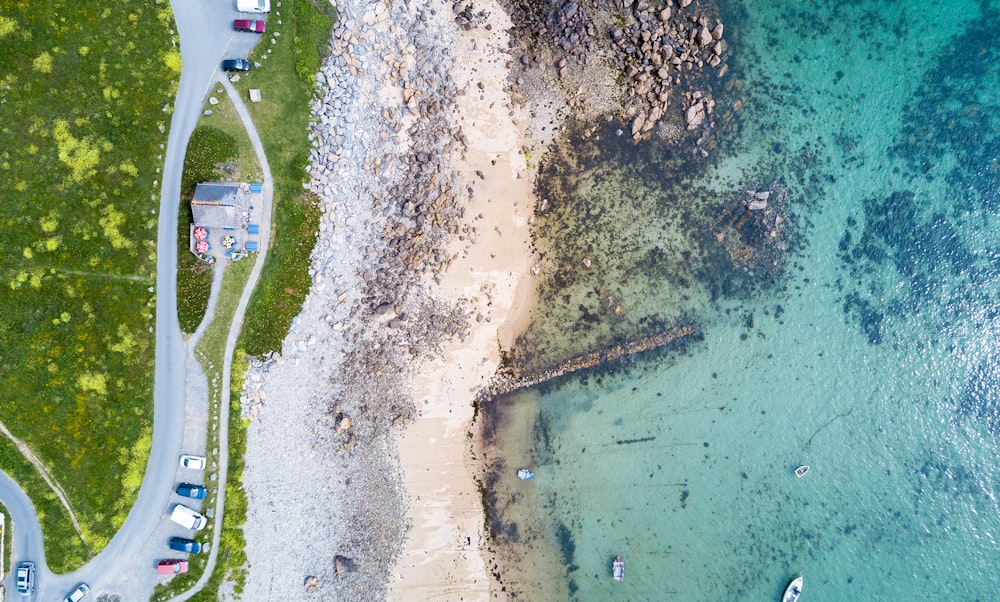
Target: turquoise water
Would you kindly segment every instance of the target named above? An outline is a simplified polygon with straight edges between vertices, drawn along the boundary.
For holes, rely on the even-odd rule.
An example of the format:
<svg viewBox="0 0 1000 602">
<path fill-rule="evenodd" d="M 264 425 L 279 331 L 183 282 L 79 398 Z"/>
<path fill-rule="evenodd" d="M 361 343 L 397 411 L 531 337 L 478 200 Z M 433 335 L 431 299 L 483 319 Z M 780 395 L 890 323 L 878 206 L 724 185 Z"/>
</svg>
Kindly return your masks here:
<svg viewBox="0 0 1000 602">
<path fill-rule="evenodd" d="M 664 209 L 658 218 L 622 217 L 611 238 L 623 257 L 614 269 L 596 270 L 591 283 L 568 283 L 564 313 L 609 290 L 629 308 L 626 316 L 587 314 L 593 332 L 625 333 L 651 315 L 663 323 L 692 322 L 701 334 L 682 347 L 646 355 L 499 401 L 496 423 L 503 455 L 494 487 L 493 529 L 508 558 L 507 588 L 530 600 L 776 600 L 794 572 L 805 575 L 803 600 L 1000 600 L 1000 504 L 1000 352 L 1000 2 L 812 2 L 775 0 L 721 3 L 737 86 L 715 91 L 721 106 L 742 105 L 720 135 L 718 151 L 676 183 L 648 168 L 628 184 L 637 199 L 661 189 L 672 198 L 692 190 L 688 227 L 678 227 L 679 213 Z M 788 191 L 790 253 L 777 275 L 746 275 L 735 268 L 712 271 L 711 235 L 693 234 L 717 215 L 724 198 L 778 180 Z M 628 212 L 619 188 L 601 197 L 613 171 L 652 155 L 648 147 L 608 150 L 578 202 Z M 651 247 L 667 250 L 661 266 L 639 273 L 626 255 L 648 256 Z M 618 553 L 626 560 L 626 582 L 611 583 L 610 561 Z M 530 465 L 539 477 L 528 484 L 512 478 L 514 467 Z M 585 250 L 597 258 L 611 254 L 594 238 Z M 791 474 L 799 463 L 813 467 L 803 479 Z M 567 340 L 586 340 L 592 331 L 581 328 Z M 570 319 L 547 332 L 577 330 Z"/>
</svg>

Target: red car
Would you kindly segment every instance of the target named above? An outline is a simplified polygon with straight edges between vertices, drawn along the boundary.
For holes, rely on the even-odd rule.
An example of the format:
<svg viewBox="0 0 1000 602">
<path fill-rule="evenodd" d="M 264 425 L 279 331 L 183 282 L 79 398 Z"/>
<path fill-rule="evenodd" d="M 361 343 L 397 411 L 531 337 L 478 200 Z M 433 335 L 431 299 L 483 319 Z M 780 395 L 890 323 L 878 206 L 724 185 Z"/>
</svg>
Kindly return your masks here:
<svg viewBox="0 0 1000 602">
<path fill-rule="evenodd" d="M 237 31 L 244 31 L 258 33 L 265 33 L 266 25 L 265 21 L 259 20 L 251 20 L 239 19 L 234 21 L 234 29 Z"/>
<path fill-rule="evenodd" d="M 187 573 L 189 566 L 188 561 L 175 559 L 167 559 L 159 561 L 156 571 L 160 574 L 172 574 Z"/>
</svg>

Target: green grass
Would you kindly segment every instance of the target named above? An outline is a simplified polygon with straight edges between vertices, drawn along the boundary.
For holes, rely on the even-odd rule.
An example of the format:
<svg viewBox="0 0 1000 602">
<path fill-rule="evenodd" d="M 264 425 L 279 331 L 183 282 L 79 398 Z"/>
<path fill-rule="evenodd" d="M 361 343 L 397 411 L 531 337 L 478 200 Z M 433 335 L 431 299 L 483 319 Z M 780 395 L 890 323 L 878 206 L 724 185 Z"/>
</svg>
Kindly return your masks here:
<svg viewBox="0 0 1000 602">
<path fill-rule="evenodd" d="M 319 68 L 336 16 L 335 9 L 326 1 L 294 0 L 283 2 L 283 6 L 272 14 L 268 26 L 279 18 L 284 22 L 277 28 L 281 33 L 276 44 L 269 44 L 270 34 L 263 38 L 252 58 L 263 65 L 243 76 L 237 85 L 245 97 L 250 87 L 262 90 L 262 102 L 249 104 L 250 111 L 265 148 L 274 181 L 274 196 L 271 240 L 268 258 L 249 308 L 241 345 L 249 354 L 258 355 L 270 350 L 279 350 L 293 318 L 298 314 L 311 283 L 308 272 L 310 256 L 315 243 L 320 214 L 315 198 L 303 191 L 302 184 L 307 178 L 309 103 L 315 92 L 314 71 L 306 73 L 307 68 Z"/>
<path fill-rule="evenodd" d="M 91 556 L 92 552 L 78 536 L 66 511 L 56 495 L 40 475 L 9 439 L 0 436 L 0 465 L 4 466 L 4 471 L 22 487 L 30 496 L 38 515 L 42 530 L 45 535 L 44 539 L 46 560 L 50 569 L 57 573 L 67 572 L 81 565 Z M 8 521 L 8 531 L 12 524 Z"/>
<path fill-rule="evenodd" d="M 155 300 L 156 230 L 162 156 L 180 64 L 169 4 L 164 0 L 124 0 L 112 3 L 54 2 L 5 2 L 0 10 L 0 129 L 4 142 L 0 155 L 0 287 L 0 414 L 13 433 L 27 442 L 66 491 L 82 525 L 88 545 L 62 540 L 57 552 L 50 541 L 73 531 L 44 522 L 54 565 L 65 571 L 103 548 L 127 516 L 138 492 L 134 476 L 145 472 L 144 438 L 151 427 Z M 48 488 L 24 487 L 41 507 Z M 6 453 L 0 468 L 17 471 L 13 457 Z"/>
<path fill-rule="evenodd" d="M 201 125 L 194 130 L 186 150 L 181 190 L 182 194 L 178 212 L 177 251 L 178 256 L 177 277 L 177 310 L 181 330 L 186 333 L 193 333 L 203 319 L 209 299 L 212 279 L 212 267 L 189 252 L 189 226 L 192 221 L 190 201 L 196 186 L 199 182 L 219 180 L 224 172 L 221 167 L 237 160 L 237 143 L 233 136 L 213 126 Z"/>
<path fill-rule="evenodd" d="M 210 127 L 225 133 L 232 137 L 236 145 L 234 157 L 235 162 L 228 165 L 233 171 L 224 173 L 216 171 L 216 178 L 250 182 L 260 182 L 262 178 L 262 170 L 251 142 L 245 128 L 225 90 L 221 85 L 216 84 L 212 96 L 220 100 L 219 104 L 213 105 L 206 103 L 205 108 L 212 111 L 212 115 L 202 115 L 199 125 Z"/>
<path fill-rule="evenodd" d="M 183 333 L 191 334 L 196 330 L 204 317 L 210 296 L 213 270 L 212 266 L 200 260 L 190 252 L 188 243 L 189 233 L 189 225 L 193 219 L 190 204 L 182 200 L 178 211 L 177 252 L 178 256 L 177 267 L 177 309 L 179 325 Z"/>
<path fill-rule="evenodd" d="M 12 524 L 10 514 L 6 507 L 0 504 L 0 513 L 4 518 L 4 522 L 2 526 L 3 536 L 0 542 L 0 555 L 4 560 L 4 566 L 0 567 L 0 572 L 6 575 L 13 571 L 12 544 Z"/>
<path fill-rule="evenodd" d="M 246 437 L 249 421 L 240 417 L 240 392 L 237 388 L 231 391 L 230 403 L 229 456 L 229 472 L 227 478 L 226 503 L 216 567 L 203 590 L 191 598 L 194 602 L 210 602 L 218 599 L 218 592 L 224 580 L 232 581 L 234 590 L 238 595 L 242 593 L 245 585 L 247 558 L 245 552 L 245 541 L 243 533 L 243 526 L 246 520 L 247 501 L 243 486 L 244 457 L 246 446 Z M 238 348 L 234 354 L 232 373 L 232 383 L 241 382 L 247 370 L 246 352 Z"/>
</svg>

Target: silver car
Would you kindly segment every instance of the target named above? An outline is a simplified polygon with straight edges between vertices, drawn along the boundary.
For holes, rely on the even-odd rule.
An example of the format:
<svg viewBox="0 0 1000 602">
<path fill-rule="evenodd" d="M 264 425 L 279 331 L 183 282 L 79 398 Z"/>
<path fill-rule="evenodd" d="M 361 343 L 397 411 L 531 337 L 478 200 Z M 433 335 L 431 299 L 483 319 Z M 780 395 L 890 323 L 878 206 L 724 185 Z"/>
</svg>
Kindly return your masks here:
<svg viewBox="0 0 1000 602">
<path fill-rule="evenodd" d="M 34 592 L 35 586 L 35 567 L 34 563 L 25 561 L 19 564 L 16 570 L 16 589 L 19 594 L 26 596 Z"/>
</svg>

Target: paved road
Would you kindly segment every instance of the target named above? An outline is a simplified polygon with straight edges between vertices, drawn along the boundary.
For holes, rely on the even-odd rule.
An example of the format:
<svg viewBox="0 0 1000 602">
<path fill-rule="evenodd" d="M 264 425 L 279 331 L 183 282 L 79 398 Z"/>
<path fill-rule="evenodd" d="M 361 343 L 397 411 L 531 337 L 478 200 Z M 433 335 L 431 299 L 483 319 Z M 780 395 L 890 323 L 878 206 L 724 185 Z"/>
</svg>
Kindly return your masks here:
<svg viewBox="0 0 1000 602">
<path fill-rule="evenodd" d="M 30 501 L 15 483 L 0 472 L 0 500 L 10 510 L 14 531 L 14 562 L 33 560 L 37 567 L 37 590 L 33 600 L 58 600 L 80 581 L 90 583 L 94 597 L 104 593 L 116 594 L 128 601 L 149 599 L 155 580 L 155 559 L 168 555 L 165 538 L 170 534 L 191 535 L 167 520 L 167 512 L 178 499 L 171 492 L 179 478 L 199 482 L 201 474 L 178 470 L 177 459 L 185 440 L 185 349 L 177 321 L 176 302 L 176 242 L 178 208 L 184 153 L 221 59 L 244 53 L 255 42 L 251 34 L 233 34 L 231 22 L 239 15 L 232 0 L 171 0 L 180 37 L 183 67 L 166 150 L 159 212 L 157 282 L 156 347 L 153 442 L 146 474 L 136 502 L 122 527 L 105 549 L 85 566 L 67 575 L 53 575 L 45 563 L 41 534 L 36 515 Z M 5 582 L 13 597 L 13 576 Z M 200 452 L 204 450 L 185 448 L 186 452 Z"/>
</svg>

